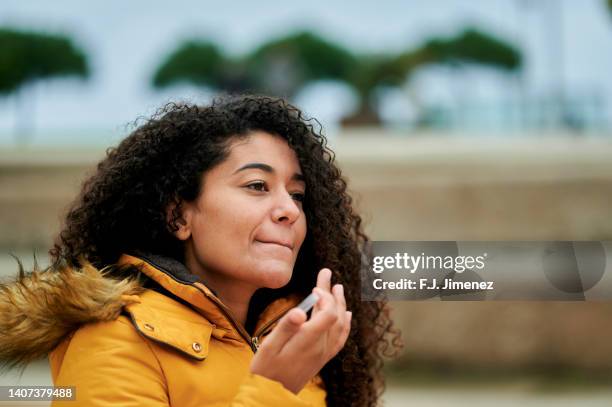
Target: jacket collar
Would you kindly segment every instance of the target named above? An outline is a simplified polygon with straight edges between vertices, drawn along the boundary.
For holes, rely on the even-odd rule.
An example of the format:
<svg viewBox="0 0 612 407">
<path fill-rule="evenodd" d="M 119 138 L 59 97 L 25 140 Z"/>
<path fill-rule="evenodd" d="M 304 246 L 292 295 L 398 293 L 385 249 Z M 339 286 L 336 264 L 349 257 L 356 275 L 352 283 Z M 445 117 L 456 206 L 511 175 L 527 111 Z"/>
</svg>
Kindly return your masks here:
<svg viewBox="0 0 612 407">
<path fill-rule="evenodd" d="M 150 339 L 166 344 L 198 360 L 205 358 L 211 336 L 221 341 L 227 339 L 245 342 L 255 351 L 258 339 L 266 335 L 284 313 L 297 304 L 300 299 L 296 294 L 275 300 L 261 313 L 252 339 L 215 293 L 179 262 L 157 256 L 126 254 L 121 256 L 119 263 L 136 265 L 149 279 L 118 279 L 109 276 L 105 268 L 100 269 L 87 262 L 77 269 L 64 264 L 53 265 L 42 269 L 36 266 L 31 272 L 25 272 L 22 267 L 14 278 L 0 281 L 0 366 L 24 366 L 31 361 L 44 357 L 64 342 L 64 352 L 67 340 L 82 324 L 115 320 L 122 314 L 128 314 L 132 323 L 139 332 Z"/>
<path fill-rule="evenodd" d="M 132 265 L 137 267 L 141 272 L 161 286 L 177 300 L 186 303 L 203 316 L 218 329 L 224 331 L 220 336 L 246 341 L 255 352 L 260 338 L 268 333 L 278 320 L 290 309 L 299 303 L 300 297 L 296 294 L 277 299 L 267 306 L 260 315 L 252 338 L 241 323 L 236 320 L 231 311 L 221 300 L 213 289 L 209 287 L 197 276 L 192 273 L 179 261 L 166 257 L 140 252 L 129 254 L 122 254 L 117 263 L 119 266 Z"/>
</svg>

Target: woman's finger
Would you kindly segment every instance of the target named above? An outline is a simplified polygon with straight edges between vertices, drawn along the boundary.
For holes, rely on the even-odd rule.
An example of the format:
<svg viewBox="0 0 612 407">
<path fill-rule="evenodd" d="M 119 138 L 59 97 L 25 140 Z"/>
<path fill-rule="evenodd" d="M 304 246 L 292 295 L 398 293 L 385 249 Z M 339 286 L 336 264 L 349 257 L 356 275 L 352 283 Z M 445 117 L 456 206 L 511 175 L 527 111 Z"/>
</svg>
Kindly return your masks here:
<svg viewBox="0 0 612 407">
<path fill-rule="evenodd" d="M 300 328 L 306 320 L 307 317 L 305 312 L 298 308 L 293 308 L 286 313 L 279 321 L 277 326 L 273 329 L 271 333 L 266 336 L 266 340 L 262 342 L 260 349 L 269 349 L 276 353 L 280 352 L 284 346 L 295 334 Z"/>
<path fill-rule="evenodd" d="M 316 286 L 328 292 L 330 292 L 331 284 L 331 270 L 327 268 L 324 268 L 319 271 L 317 278 L 317 284 Z"/>
<path fill-rule="evenodd" d="M 350 333 L 352 320 L 352 311 L 345 311 L 345 322 L 342 329 L 341 333 L 339 336 L 338 341 L 336 345 L 336 349 L 332 357 L 342 349 L 348 338 Z"/>
<path fill-rule="evenodd" d="M 346 311 L 346 301 L 344 295 L 344 289 L 342 284 L 335 284 L 332 290 L 332 294 L 333 294 L 336 301 L 337 309 L 340 318 L 343 319 L 345 315 L 344 315 Z"/>
<path fill-rule="evenodd" d="M 325 309 L 336 309 L 336 301 L 334 297 L 330 292 L 320 288 L 321 287 L 316 287 L 313 289 L 313 293 L 316 293 L 319 299 L 315 305 L 313 310 L 311 319 L 315 317 L 318 313 Z"/>
<path fill-rule="evenodd" d="M 318 288 L 323 294 L 319 294 L 320 300 L 315 304 L 313 312 L 313 316 L 320 310 L 322 305 L 326 303 L 327 300 L 321 298 L 322 296 L 326 298 L 330 296 L 331 292 L 331 270 L 327 268 L 324 268 L 319 271 L 317 278 L 317 284 L 313 291 L 314 293 Z"/>
<path fill-rule="evenodd" d="M 337 284 L 332 289 L 332 294 L 334 297 L 336 305 L 337 321 L 329 330 L 328 340 L 330 345 L 330 349 L 336 349 L 339 339 L 343 336 L 347 326 L 348 316 L 346 309 L 346 304 L 343 287 L 341 284 Z"/>
<path fill-rule="evenodd" d="M 313 333 L 319 335 L 326 331 L 337 321 L 338 317 L 334 296 L 330 293 L 323 290 L 316 286 L 313 290 L 319 297 L 319 301 L 317 303 L 318 308 L 314 310 L 310 319 L 304 323 L 304 333 L 308 334 Z"/>
</svg>

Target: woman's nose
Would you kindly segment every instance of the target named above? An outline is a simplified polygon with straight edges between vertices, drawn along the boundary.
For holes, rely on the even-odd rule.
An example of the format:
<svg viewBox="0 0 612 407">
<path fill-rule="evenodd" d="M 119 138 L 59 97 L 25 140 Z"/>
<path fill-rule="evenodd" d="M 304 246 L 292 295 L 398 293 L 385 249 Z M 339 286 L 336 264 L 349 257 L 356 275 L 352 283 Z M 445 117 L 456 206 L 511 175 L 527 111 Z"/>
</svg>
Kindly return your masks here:
<svg viewBox="0 0 612 407">
<path fill-rule="evenodd" d="M 275 201 L 275 205 L 272 212 L 275 221 L 279 221 L 288 220 L 291 224 L 300 216 L 301 210 L 298 202 L 296 202 L 292 195 L 286 191 L 279 192 L 279 197 Z"/>
</svg>

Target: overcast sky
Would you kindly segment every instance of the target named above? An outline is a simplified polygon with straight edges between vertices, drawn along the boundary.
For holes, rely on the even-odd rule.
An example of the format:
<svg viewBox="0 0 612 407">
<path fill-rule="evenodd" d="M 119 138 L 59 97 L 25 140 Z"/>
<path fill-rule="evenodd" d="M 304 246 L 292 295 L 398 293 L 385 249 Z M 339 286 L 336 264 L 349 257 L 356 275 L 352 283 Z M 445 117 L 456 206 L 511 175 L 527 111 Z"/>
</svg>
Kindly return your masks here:
<svg viewBox="0 0 612 407">
<path fill-rule="evenodd" d="M 27 91 L 29 117 L 33 117 L 38 142 L 47 137 L 94 137 L 86 142 L 106 144 L 109 137 L 118 137 L 124 133 L 123 126 L 140 115 L 148 115 L 167 98 L 197 97 L 195 89 L 184 86 L 157 92 L 150 88 L 150 80 L 155 67 L 181 40 L 189 38 L 210 38 L 233 54 L 244 53 L 268 39 L 302 29 L 310 29 L 355 51 L 392 51 L 405 49 L 432 35 L 453 35 L 467 25 L 476 26 L 522 45 L 526 54 L 525 78 L 530 94 L 541 94 L 556 88 L 562 80 L 568 92 L 603 98 L 609 112 L 612 98 L 612 17 L 604 7 L 604 0 L 500 0 L 354 1 L 311 0 L 304 2 L 276 1 L 246 1 L 218 2 L 195 0 L 154 1 L 2 0 L 0 4 L 0 25 L 69 34 L 89 54 L 92 76 L 88 82 L 73 80 L 54 80 L 40 84 Z M 307 111 L 331 126 L 336 118 L 350 110 L 352 98 L 349 91 L 341 86 L 319 85 L 304 93 L 300 99 Z M 456 80 L 448 80 L 434 70 L 420 75 L 415 87 L 434 98 L 443 98 L 449 87 L 458 86 Z M 13 98 L 0 98 L 0 143 L 10 139 L 16 116 Z M 478 71 L 470 85 L 484 98 L 499 93 L 499 80 L 494 74 Z M 554 39 L 558 30 L 555 21 L 563 21 L 562 53 L 558 54 Z M 387 116 L 402 115 L 404 107 L 401 101 L 388 103 Z"/>
</svg>

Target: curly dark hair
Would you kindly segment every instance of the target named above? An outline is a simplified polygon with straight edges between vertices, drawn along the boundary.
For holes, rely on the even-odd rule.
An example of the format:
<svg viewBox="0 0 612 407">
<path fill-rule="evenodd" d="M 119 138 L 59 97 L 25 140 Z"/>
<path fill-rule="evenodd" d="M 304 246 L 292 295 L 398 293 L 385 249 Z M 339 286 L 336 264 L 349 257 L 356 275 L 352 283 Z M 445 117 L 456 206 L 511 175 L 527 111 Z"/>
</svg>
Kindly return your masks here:
<svg viewBox="0 0 612 407">
<path fill-rule="evenodd" d="M 315 284 L 318 270 L 324 267 L 332 269 L 332 283 L 344 284 L 347 307 L 353 314 L 353 325 L 349 338 L 341 352 L 328 362 L 320 373 L 327 390 L 327 404 L 334 406 L 376 406 L 385 385 L 382 370 L 384 358 L 392 356 L 401 348 L 399 333 L 393 326 L 386 301 L 364 302 L 360 300 L 360 269 L 369 239 L 362 230 L 362 218 L 354 211 L 345 181 L 316 119 L 307 119 L 299 109 L 280 98 L 249 95 L 230 95 L 217 98 L 208 107 L 187 103 L 168 103 L 115 147 L 109 148 L 106 157 L 97 166 L 97 171 L 84 182 L 81 192 L 67 213 L 64 227 L 49 253 L 53 262 L 61 261 L 78 267 L 81 258 L 98 267 L 113 265 L 125 251 L 138 250 L 168 256 L 183 262 L 183 243 L 174 236 L 183 202 L 195 201 L 200 192 L 202 175 L 228 157 L 231 142 L 258 130 L 282 137 L 296 153 L 308 188 L 303 204 L 307 222 L 307 234 L 297 258 L 293 275 L 288 285 L 279 290 L 261 289 L 256 293 L 258 300 L 251 302 L 247 324 L 275 297 L 290 292 L 307 295 Z M 165 209 L 171 204 L 175 205 L 170 221 Z"/>
</svg>

